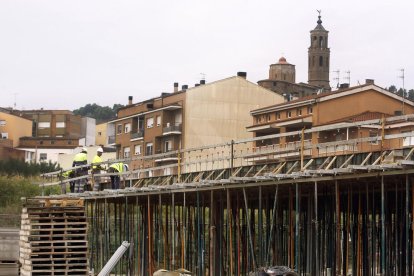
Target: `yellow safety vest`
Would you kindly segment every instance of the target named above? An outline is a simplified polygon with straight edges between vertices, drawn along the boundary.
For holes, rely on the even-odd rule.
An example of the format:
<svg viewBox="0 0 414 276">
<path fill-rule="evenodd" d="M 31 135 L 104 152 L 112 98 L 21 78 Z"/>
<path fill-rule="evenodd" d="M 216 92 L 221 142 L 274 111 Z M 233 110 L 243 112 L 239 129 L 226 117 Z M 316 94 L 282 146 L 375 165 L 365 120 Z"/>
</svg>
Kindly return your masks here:
<svg viewBox="0 0 414 276">
<path fill-rule="evenodd" d="M 102 163 L 102 160 L 100 156 L 96 155 L 93 159 L 92 164 L 95 164 Z M 93 165 L 92 169 L 93 168 L 94 169 L 98 169 L 99 166 L 100 168 L 100 165 Z"/>
<path fill-rule="evenodd" d="M 125 164 L 121 163 L 115 163 L 111 165 L 110 164 L 110 168 L 114 168 L 116 170 L 121 173 L 123 172 L 123 165 Z"/>
</svg>

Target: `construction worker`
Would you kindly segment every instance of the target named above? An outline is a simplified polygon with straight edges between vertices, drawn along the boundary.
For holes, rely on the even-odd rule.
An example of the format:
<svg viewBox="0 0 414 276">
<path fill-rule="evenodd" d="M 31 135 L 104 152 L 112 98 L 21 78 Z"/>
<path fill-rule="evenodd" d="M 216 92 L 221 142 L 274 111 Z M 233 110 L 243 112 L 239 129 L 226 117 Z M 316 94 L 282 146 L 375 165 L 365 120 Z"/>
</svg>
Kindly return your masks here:
<svg viewBox="0 0 414 276">
<path fill-rule="evenodd" d="M 121 173 L 128 171 L 129 168 L 128 165 L 121 162 L 119 163 L 115 163 L 109 166 L 109 169 L 106 171 L 109 173 L 118 173 L 118 175 L 110 175 L 111 181 L 111 185 L 112 189 L 119 189 L 120 187 L 120 177 Z"/>
<path fill-rule="evenodd" d="M 83 148 L 82 148 L 81 152 L 76 154 L 73 160 L 72 167 L 80 166 L 88 164 L 87 159 L 87 148 L 85 147 Z M 84 191 L 84 187 L 87 182 L 86 178 L 82 178 L 84 179 L 75 180 L 74 191 L 70 191 L 73 192 L 80 193 Z M 87 175 L 88 171 L 88 167 L 84 167 L 82 168 L 78 168 L 74 170 L 75 172 L 75 177 L 77 177 Z"/>
<path fill-rule="evenodd" d="M 105 170 L 104 166 L 99 163 L 102 163 L 102 159 L 101 157 L 103 153 L 103 150 L 100 146 L 97 150 L 97 154 L 94 157 L 92 163 L 92 174 L 100 174 L 101 172 L 101 170 Z M 98 191 L 101 190 L 100 185 L 101 179 L 102 178 L 98 176 L 94 176 L 94 184 L 93 189 L 94 191 Z"/>
<path fill-rule="evenodd" d="M 72 178 L 76 175 L 75 174 L 73 170 L 68 170 L 64 172 L 60 175 L 64 178 Z M 71 181 L 69 182 L 70 186 L 70 190 L 73 194 L 75 187 L 75 182 L 73 181 Z M 64 193 L 66 193 L 66 183 L 62 189 L 64 190 Z"/>
</svg>

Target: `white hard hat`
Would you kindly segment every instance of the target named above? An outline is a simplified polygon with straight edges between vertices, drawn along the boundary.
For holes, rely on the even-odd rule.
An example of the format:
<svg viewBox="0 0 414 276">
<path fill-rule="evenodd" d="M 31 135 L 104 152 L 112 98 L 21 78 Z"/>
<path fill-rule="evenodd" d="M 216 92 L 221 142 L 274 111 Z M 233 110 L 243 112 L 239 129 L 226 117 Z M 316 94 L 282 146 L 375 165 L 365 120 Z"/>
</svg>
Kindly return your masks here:
<svg viewBox="0 0 414 276">
<path fill-rule="evenodd" d="M 124 166 L 124 170 L 127 171 L 129 170 L 129 166 L 126 164 L 122 165 Z"/>
<path fill-rule="evenodd" d="M 89 150 L 85 147 L 83 147 L 82 150 L 83 151 L 87 152 Z"/>
<path fill-rule="evenodd" d="M 99 152 L 103 153 L 103 150 L 100 146 L 97 150 L 97 152 Z"/>
</svg>

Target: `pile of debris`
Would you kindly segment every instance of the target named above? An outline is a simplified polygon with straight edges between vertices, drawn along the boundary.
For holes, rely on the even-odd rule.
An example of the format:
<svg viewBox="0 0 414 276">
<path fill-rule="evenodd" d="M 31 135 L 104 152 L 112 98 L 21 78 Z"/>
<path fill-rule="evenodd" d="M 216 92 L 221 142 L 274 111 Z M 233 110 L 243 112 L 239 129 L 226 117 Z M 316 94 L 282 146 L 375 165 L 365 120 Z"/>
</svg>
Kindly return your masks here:
<svg viewBox="0 0 414 276">
<path fill-rule="evenodd" d="M 259 268 L 257 271 L 249 273 L 249 276 L 297 276 L 298 274 L 293 270 L 288 267 L 284 266 L 273 266 L 271 267 L 267 267 Z"/>
</svg>

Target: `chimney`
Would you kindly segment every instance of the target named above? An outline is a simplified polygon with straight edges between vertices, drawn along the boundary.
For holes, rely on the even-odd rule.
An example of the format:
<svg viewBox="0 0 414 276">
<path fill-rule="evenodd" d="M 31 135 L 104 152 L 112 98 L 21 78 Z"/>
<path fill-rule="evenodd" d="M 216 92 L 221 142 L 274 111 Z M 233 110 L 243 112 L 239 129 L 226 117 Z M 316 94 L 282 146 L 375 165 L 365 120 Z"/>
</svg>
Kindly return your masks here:
<svg viewBox="0 0 414 276">
<path fill-rule="evenodd" d="M 247 78 L 247 73 L 245 72 L 237 72 L 237 76 L 241 77 L 245 79 Z"/>
<path fill-rule="evenodd" d="M 133 97 L 134 96 L 129 96 L 128 99 L 128 105 L 132 105 Z"/>
<path fill-rule="evenodd" d="M 200 86 L 200 84 L 198 83 L 196 83 L 195 86 L 196 87 Z"/>
<path fill-rule="evenodd" d="M 188 89 L 188 85 L 182 85 L 182 91 L 186 91 Z"/>
<path fill-rule="evenodd" d="M 174 93 L 177 92 L 178 92 L 178 88 L 179 86 L 178 82 L 174 82 Z"/>
<path fill-rule="evenodd" d="M 374 84 L 374 79 L 366 79 L 365 82 L 367 84 Z"/>
<path fill-rule="evenodd" d="M 349 84 L 347 83 L 343 83 L 339 85 L 341 86 L 338 88 L 343 89 L 349 88 Z"/>
<path fill-rule="evenodd" d="M 205 85 L 205 80 L 203 79 L 204 80 L 200 80 L 200 85 Z"/>
</svg>

